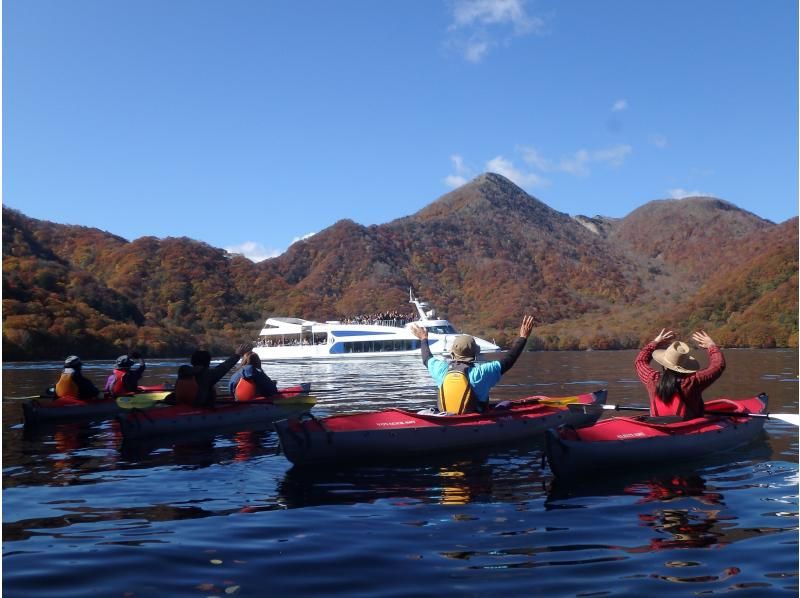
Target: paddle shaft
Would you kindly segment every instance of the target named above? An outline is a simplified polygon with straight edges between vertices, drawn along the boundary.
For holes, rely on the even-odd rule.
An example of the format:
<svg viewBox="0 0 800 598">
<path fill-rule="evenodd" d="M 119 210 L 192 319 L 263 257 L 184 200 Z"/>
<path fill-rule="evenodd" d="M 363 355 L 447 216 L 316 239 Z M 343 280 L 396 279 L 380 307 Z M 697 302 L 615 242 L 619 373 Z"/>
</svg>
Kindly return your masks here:
<svg viewBox="0 0 800 598">
<path fill-rule="evenodd" d="M 746 417 L 770 419 L 779 419 L 790 423 L 794 423 L 794 419 L 799 416 L 795 414 L 771 413 L 773 414 L 754 413 L 746 412 L 742 413 L 726 411 L 705 410 L 703 415 L 714 415 L 734 417 Z M 617 411 L 621 410 L 638 411 L 644 411 L 649 412 L 651 408 L 640 406 L 608 405 L 588 405 L 574 404 L 574 408 L 571 404 L 569 407 L 578 409 L 583 408 L 609 410 Z"/>
</svg>

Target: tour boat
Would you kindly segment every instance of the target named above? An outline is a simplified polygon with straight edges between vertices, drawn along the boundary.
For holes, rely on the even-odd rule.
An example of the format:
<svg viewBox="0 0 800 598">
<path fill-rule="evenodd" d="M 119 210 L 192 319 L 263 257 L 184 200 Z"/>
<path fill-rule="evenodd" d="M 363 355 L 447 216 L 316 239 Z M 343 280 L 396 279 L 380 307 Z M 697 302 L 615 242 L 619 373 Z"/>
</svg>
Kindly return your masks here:
<svg viewBox="0 0 800 598">
<path fill-rule="evenodd" d="M 318 322 L 292 317 L 272 317 L 267 320 L 256 342 L 254 350 L 262 360 L 322 359 L 411 356 L 420 354 L 420 341 L 408 328 L 414 323 L 428 330 L 428 342 L 433 355 L 446 355 L 450 353 L 453 340 L 460 334 L 448 320 L 437 318 L 436 312 L 429 303 L 418 299 L 409 289 L 409 303 L 414 305 L 418 315 L 416 320 L 402 318 L 365 320 L 360 318 L 354 323 L 335 321 Z M 492 342 L 475 337 L 482 353 L 498 352 L 501 348 Z"/>
</svg>

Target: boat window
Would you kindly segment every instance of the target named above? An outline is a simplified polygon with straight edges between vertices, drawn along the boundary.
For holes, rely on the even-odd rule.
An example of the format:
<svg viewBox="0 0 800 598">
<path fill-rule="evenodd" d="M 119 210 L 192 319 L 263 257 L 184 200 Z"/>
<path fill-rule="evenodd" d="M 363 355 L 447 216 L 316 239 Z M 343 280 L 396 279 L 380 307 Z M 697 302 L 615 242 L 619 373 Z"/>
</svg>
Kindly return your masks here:
<svg viewBox="0 0 800 598">
<path fill-rule="evenodd" d="M 372 353 L 398 351 L 410 351 L 420 349 L 420 344 L 419 340 L 401 339 L 387 340 L 364 341 L 346 342 L 343 343 L 343 352 L 348 353 Z"/>
<path fill-rule="evenodd" d="M 429 333 L 442 334 L 457 334 L 457 332 L 452 325 L 439 325 L 433 326 L 426 327 Z"/>
</svg>

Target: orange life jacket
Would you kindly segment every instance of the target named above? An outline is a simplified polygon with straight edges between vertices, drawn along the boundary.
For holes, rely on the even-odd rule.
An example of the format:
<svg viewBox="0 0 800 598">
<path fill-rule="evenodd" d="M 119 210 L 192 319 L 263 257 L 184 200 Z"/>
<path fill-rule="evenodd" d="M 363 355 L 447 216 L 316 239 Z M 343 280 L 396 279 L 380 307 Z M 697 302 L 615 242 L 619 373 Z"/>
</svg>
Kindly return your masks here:
<svg viewBox="0 0 800 598">
<path fill-rule="evenodd" d="M 60 378 L 55 387 L 55 392 L 57 397 L 68 397 L 79 398 L 79 389 L 77 384 L 72 377 L 72 373 L 65 372 L 61 374 Z"/>
<path fill-rule="evenodd" d="M 186 379 L 179 379 L 176 383 L 174 393 L 177 404 L 194 405 L 197 398 L 198 390 L 198 384 L 194 378 L 190 378 Z"/>
<path fill-rule="evenodd" d="M 257 388 L 255 383 L 242 377 L 237 384 L 234 393 L 236 401 L 251 401 L 257 397 Z"/>
</svg>

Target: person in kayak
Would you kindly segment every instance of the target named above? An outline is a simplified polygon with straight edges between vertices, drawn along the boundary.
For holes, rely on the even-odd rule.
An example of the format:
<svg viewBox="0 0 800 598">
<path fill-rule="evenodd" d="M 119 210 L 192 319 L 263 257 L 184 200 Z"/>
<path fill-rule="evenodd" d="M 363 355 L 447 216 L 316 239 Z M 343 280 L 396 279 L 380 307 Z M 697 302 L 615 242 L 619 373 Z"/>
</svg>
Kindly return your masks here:
<svg viewBox="0 0 800 598">
<path fill-rule="evenodd" d="M 213 407 L 216 400 L 216 385 L 230 370 L 239 360 L 243 356 L 252 350 L 252 345 L 243 344 L 238 347 L 235 353 L 222 363 L 212 368 L 210 367 L 211 357 L 210 352 L 203 350 L 196 350 L 191 357 L 191 375 L 186 366 L 179 367 L 178 378 L 175 388 L 175 401 L 179 404 L 186 404 L 201 407 Z"/>
<path fill-rule="evenodd" d="M 63 398 L 67 397 L 75 399 L 88 400 L 102 398 L 102 395 L 96 386 L 82 374 L 82 362 L 78 356 L 73 355 L 66 358 L 63 371 L 59 379 L 54 388 L 56 398 Z"/>
<path fill-rule="evenodd" d="M 107 395 L 115 397 L 128 393 L 133 393 L 138 390 L 139 382 L 146 368 L 146 364 L 140 354 L 134 351 L 130 355 L 126 354 L 117 358 L 113 372 L 108 378 L 104 390 Z M 138 359 L 138 364 L 133 360 Z"/>
<path fill-rule="evenodd" d="M 267 397 L 271 396 L 277 393 L 277 385 L 262 369 L 260 357 L 255 352 L 250 352 L 243 357 L 243 367 L 232 376 L 229 386 L 231 393 L 237 401 L 248 401 L 256 398 Z"/>
<path fill-rule="evenodd" d="M 690 348 L 686 343 L 679 341 L 670 342 L 675 337 L 674 332 L 663 330 L 649 343 L 642 348 L 635 361 L 635 368 L 639 378 L 648 390 L 651 416 L 678 416 L 686 420 L 703 416 L 704 410 L 702 392 L 722 375 L 726 365 L 723 353 L 711 338 L 705 331 L 694 332 L 691 336 L 698 346 L 707 350 L 710 364 L 704 369 L 700 369 L 700 364 L 690 353 Z M 651 358 L 663 367 L 660 372 L 649 366 Z"/>
<path fill-rule="evenodd" d="M 454 339 L 451 349 L 451 362 L 433 358 L 428 343 L 428 330 L 416 324 L 410 325 L 410 330 L 421 342 L 422 360 L 436 383 L 439 390 L 438 407 L 440 411 L 457 414 L 484 412 L 488 406 L 490 390 L 514 364 L 522 352 L 533 329 L 534 321 L 532 316 L 524 315 L 519 331 L 519 336 L 514 341 L 510 350 L 502 359 L 480 363 L 475 363 L 480 350 L 474 338 L 468 335 L 461 335 Z"/>
</svg>

